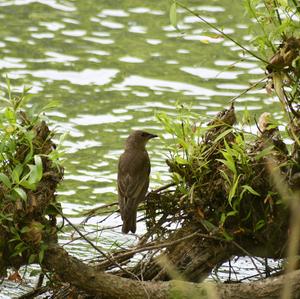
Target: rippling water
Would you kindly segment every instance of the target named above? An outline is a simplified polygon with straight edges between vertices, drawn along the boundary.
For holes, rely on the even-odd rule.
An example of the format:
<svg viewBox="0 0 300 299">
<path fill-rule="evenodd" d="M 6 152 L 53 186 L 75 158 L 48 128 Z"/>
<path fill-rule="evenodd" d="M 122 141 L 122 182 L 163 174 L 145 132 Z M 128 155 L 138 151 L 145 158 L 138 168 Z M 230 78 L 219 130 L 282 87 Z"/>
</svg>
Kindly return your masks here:
<svg viewBox="0 0 300 299">
<path fill-rule="evenodd" d="M 174 116 L 176 102 L 185 103 L 201 114 L 213 115 L 226 106 L 230 98 L 237 95 L 263 75 L 258 62 L 250 58 L 231 42 L 222 38 L 197 19 L 180 9 L 180 33 L 169 24 L 169 1 L 133 0 L 114 1 L 74 0 L 0 0 L 0 55 L 1 85 L 3 94 L 6 73 L 18 91 L 24 86 L 32 86 L 32 104 L 42 106 L 53 100 L 58 101 L 60 106 L 48 114 L 53 128 L 60 132 L 68 132 L 64 145 L 66 152 L 65 159 L 65 179 L 59 190 L 59 199 L 63 204 L 64 210 L 76 225 L 84 218 L 75 217 L 78 213 L 116 200 L 116 166 L 118 157 L 122 151 L 124 140 L 130 131 L 138 128 L 161 134 L 161 127 L 154 117 L 155 111 L 164 111 Z M 217 0 L 207 1 L 208 5 L 200 5 L 195 1 L 190 1 L 188 6 L 204 18 L 247 46 L 250 37 L 241 1 Z M 277 114 L 273 99 L 266 96 L 264 90 L 256 90 L 237 99 L 237 111 L 246 107 L 257 115 L 264 110 Z M 167 180 L 167 169 L 164 164 L 164 150 L 160 140 L 153 140 L 148 146 L 152 162 L 152 188 L 160 184 L 159 178 Z M 69 249 L 74 253 L 87 258 L 93 255 L 93 249 L 86 250 L 85 245 L 79 241 Z M 102 240 L 120 240 L 119 229 L 105 231 L 101 236 Z M 87 229 L 93 230 L 98 227 L 97 218 L 92 218 Z M 61 236 L 61 242 L 68 242 L 71 231 Z M 120 219 L 116 218 L 105 225 L 109 226 L 120 223 Z M 144 229 L 139 224 L 139 233 Z M 90 237 L 100 237 L 96 233 Z"/>
</svg>

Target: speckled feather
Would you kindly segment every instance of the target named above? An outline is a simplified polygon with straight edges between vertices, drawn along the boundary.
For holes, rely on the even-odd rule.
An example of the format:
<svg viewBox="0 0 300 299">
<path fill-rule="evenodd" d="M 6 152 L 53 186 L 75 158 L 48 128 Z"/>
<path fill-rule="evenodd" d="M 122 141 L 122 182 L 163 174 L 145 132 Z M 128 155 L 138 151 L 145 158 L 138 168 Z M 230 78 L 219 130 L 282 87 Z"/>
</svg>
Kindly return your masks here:
<svg viewBox="0 0 300 299">
<path fill-rule="evenodd" d="M 124 153 L 120 157 L 118 167 L 118 196 L 120 211 L 123 222 L 122 232 L 127 234 L 130 230 L 133 234 L 136 230 L 136 217 L 138 204 L 144 200 L 148 189 L 149 184 L 150 164 L 150 160 L 147 152 L 145 146 L 148 140 L 157 136 L 141 131 L 136 131 L 131 134 L 127 140 Z M 141 134 L 147 134 L 144 136 Z"/>
</svg>

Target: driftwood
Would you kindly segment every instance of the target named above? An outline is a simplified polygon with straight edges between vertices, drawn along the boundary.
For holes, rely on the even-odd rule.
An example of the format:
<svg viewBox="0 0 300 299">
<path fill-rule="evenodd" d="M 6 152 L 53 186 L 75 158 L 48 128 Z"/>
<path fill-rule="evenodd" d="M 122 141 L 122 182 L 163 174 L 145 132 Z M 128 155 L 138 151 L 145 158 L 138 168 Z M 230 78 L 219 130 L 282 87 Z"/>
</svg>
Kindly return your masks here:
<svg viewBox="0 0 300 299">
<path fill-rule="evenodd" d="M 174 298 L 207 298 L 230 298 L 234 299 L 263 298 L 278 298 L 285 282 L 287 279 L 292 287 L 292 298 L 300 298 L 300 286 L 299 282 L 300 276 L 300 270 L 294 272 L 280 277 L 270 278 L 263 281 L 251 283 L 235 284 L 194 283 L 183 281 L 174 280 L 166 282 L 149 282 L 123 278 L 111 274 L 96 270 L 92 267 L 87 265 L 75 258 L 68 255 L 68 253 L 56 245 L 48 248 L 45 260 L 44 265 L 48 270 L 57 274 L 61 280 L 76 286 L 81 289 L 85 290 L 88 294 L 101 296 L 100 298 L 108 298 L 112 299 L 117 298 L 121 299 L 134 298 L 140 299 L 149 298 L 155 299 Z"/>
</svg>

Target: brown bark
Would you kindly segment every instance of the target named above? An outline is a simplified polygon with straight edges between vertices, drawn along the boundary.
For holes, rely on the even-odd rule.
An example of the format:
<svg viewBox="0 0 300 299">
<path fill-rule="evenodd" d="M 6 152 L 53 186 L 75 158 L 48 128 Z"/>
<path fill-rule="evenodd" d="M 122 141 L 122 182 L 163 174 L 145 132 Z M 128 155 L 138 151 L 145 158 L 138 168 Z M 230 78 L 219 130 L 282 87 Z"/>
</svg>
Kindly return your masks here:
<svg viewBox="0 0 300 299">
<path fill-rule="evenodd" d="M 215 266 L 221 264 L 229 259 L 233 255 L 237 253 L 238 251 L 232 244 L 218 240 L 215 238 L 204 238 L 201 233 L 192 238 L 169 247 L 159 256 L 171 263 L 174 270 L 182 276 L 185 280 L 193 282 L 199 282 L 206 278 L 211 272 Z M 132 271 L 137 275 L 145 280 L 165 281 L 171 279 L 167 270 L 158 262 L 161 258 L 153 258 L 152 261 L 145 266 L 143 261 L 136 266 Z M 170 239 L 179 239 L 190 234 L 192 234 L 198 229 L 193 225 L 179 229 Z"/>
<path fill-rule="evenodd" d="M 288 281 L 291 287 L 291 298 L 300 298 L 300 270 L 279 277 L 271 278 L 257 282 L 238 284 L 195 283 L 182 281 L 156 282 L 145 282 L 121 277 L 96 270 L 92 267 L 87 265 L 75 258 L 68 255 L 68 253 L 56 245 L 54 245 L 47 250 L 44 262 L 44 266 L 50 271 L 55 272 L 63 281 L 68 282 L 84 290 L 91 295 L 99 295 L 103 298 L 117 298 L 121 299 L 134 298 L 138 299 L 151 298 L 155 299 L 174 298 L 204 298 L 225 299 L 229 298 L 233 299 L 264 298 L 272 299 L 279 298 L 284 283 Z"/>
<path fill-rule="evenodd" d="M 166 269 L 158 262 L 161 257 L 171 263 L 175 271 L 179 273 L 186 280 L 192 282 L 199 282 L 205 279 L 215 267 L 222 264 L 227 261 L 233 256 L 255 256 L 265 258 L 273 258 L 278 259 L 284 257 L 285 249 L 285 245 L 287 241 L 286 227 L 279 225 L 276 231 L 269 232 L 267 227 L 264 234 L 265 239 L 253 239 L 252 236 L 244 236 L 236 241 L 227 241 L 223 238 L 214 236 L 202 231 L 196 224 L 191 224 L 187 226 L 179 229 L 167 240 L 179 240 L 185 236 L 194 235 L 194 237 L 186 239 L 184 242 L 179 242 L 173 246 L 169 246 L 163 251 L 159 257 L 153 258 L 145 264 L 143 260 L 138 264 L 131 271 L 144 280 L 166 281 L 171 279 Z M 282 220 L 286 219 L 284 214 Z"/>
<path fill-rule="evenodd" d="M 119 277 L 118 276 L 95 270 L 94 268 L 85 264 L 76 258 L 69 256 L 67 252 L 61 248 L 55 245 L 54 245 L 47 250 L 44 261 L 44 267 L 48 270 L 57 274 L 62 281 L 68 282 L 92 295 L 101 295 L 101 298 L 117 298 L 121 299 L 130 298 L 142 299 L 147 298 L 156 298 L 158 299 L 167 298 L 168 289 L 168 285 L 163 283 L 157 282 L 153 283 L 145 282 Z"/>
</svg>

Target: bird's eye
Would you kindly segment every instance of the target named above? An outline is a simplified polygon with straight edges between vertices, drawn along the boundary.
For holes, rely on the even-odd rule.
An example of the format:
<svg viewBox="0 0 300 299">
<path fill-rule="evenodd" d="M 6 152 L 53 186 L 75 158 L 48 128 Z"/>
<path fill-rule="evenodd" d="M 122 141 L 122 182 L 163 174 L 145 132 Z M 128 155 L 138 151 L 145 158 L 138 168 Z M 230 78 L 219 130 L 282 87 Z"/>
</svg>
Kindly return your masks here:
<svg viewBox="0 0 300 299">
<path fill-rule="evenodd" d="M 144 132 L 142 132 L 141 136 L 143 137 L 147 137 L 148 135 L 148 133 Z"/>
</svg>

